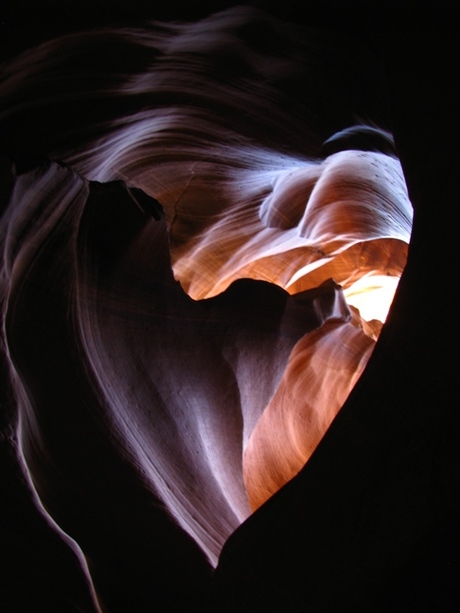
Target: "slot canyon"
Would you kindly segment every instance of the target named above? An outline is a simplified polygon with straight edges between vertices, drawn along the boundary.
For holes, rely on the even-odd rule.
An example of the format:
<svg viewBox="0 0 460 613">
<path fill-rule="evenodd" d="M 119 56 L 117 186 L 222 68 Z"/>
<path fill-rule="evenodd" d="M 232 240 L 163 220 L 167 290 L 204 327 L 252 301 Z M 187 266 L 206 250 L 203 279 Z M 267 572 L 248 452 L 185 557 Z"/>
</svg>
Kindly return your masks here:
<svg viewBox="0 0 460 613">
<path fill-rule="evenodd" d="M 460 609 L 460 420 L 456 379 L 459 360 L 455 329 L 457 258 L 458 68 L 454 11 L 448 4 L 393 2 L 374 8 L 360 1 L 208 3 L 46 1 L 39 5 L 25 1 L 7 3 L 1 25 L 0 130 L 1 359 L 0 420 L 0 610 L 10 613 L 279 612 L 454 612 Z"/>
</svg>

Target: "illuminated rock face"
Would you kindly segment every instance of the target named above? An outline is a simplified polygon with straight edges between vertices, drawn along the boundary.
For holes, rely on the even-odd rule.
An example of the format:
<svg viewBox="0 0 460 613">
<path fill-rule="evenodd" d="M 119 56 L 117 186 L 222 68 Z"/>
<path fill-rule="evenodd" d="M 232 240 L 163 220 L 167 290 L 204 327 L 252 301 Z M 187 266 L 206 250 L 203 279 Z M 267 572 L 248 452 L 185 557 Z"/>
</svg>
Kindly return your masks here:
<svg viewBox="0 0 460 613">
<path fill-rule="evenodd" d="M 301 470 L 339 410 L 362 372 L 373 349 L 374 343 L 371 339 L 349 323 L 334 323 L 326 324 L 297 343 L 293 350 L 281 383 L 257 424 L 245 449 L 243 466 L 246 486 L 251 506 L 255 510 Z"/>
<path fill-rule="evenodd" d="M 11 200 L 3 218 L 5 241 L 6 339 L 14 366 L 12 385 L 18 404 L 20 443 L 27 465 L 39 493 L 53 515 L 53 479 L 46 466 L 77 463 L 87 435 L 68 434 L 75 443 L 62 454 L 48 429 L 64 434 L 71 414 L 81 413 L 80 402 L 66 397 L 81 394 L 80 384 L 61 384 L 60 397 L 53 384 L 57 365 L 51 355 L 66 352 L 78 355 L 87 380 L 85 407 L 107 427 L 119 454 L 126 453 L 149 489 L 216 564 L 223 542 L 250 513 L 243 478 L 242 459 L 244 451 L 246 484 L 250 501 L 254 476 L 263 466 L 268 475 L 257 479 L 267 482 L 280 448 L 290 457 L 289 448 L 297 449 L 299 442 L 282 440 L 282 431 L 296 430 L 298 440 L 308 438 L 307 449 L 284 476 L 276 490 L 298 472 L 332 420 L 362 369 L 375 342 L 354 325 L 340 285 L 330 282 L 292 296 L 271 283 L 247 280 L 236 281 L 221 295 L 197 302 L 189 298 L 172 276 L 167 228 L 157 203 L 136 190 L 128 190 L 121 184 L 88 184 L 75 173 L 54 163 L 12 178 Z M 277 436 L 267 440 L 265 424 L 279 404 L 287 424 L 269 427 Z M 300 381 L 317 415 L 313 417 L 303 405 L 305 394 L 295 381 Z M 49 326 L 60 326 L 65 342 L 46 331 Z M 252 461 L 262 452 L 274 457 Z M 94 426 L 91 421 L 80 426 L 85 432 Z M 54 414 L 59 404 L 72 407 Z M 283 403 L 286 386 L 292 397 Z M 298 417 L 311 424 L 301 428 Z M 97 463 L 97 452 L 86 451 Z M 289 365 L 280 388 L 280 382 L 289 359 Z M 259 441 L 261 428 L 266 440 Z"/>
<path fill-rule="evenodd" d="M 11 61 L 5 68 L 0 94 L 2 100 L 1 129 L 6 157 L 2 158 L 2 338 L 2 445 L 14 478 L 7 482 L 28 524 L 51 549 L 44 568 L 60 566 L 66 579 L 55 601 L 71 610 L 144 611 L 155 602 L 165 610 L 253 610 L 264 581 L 258 573 L 267 533 L 279 549 L 273 561 L 265 551 L 262 561 L 275 575 L 285 556 L 276 517 L 295 517 L 288 543 L 305 537 L 302 517 L 324 511 L 323 493 L 341 490 L 326 460 L 320 477 L 303 487 L 346 419 L 340 411 L 368 363 L 379 364 L 381 354 L 370 358 L 407 257 L 413 215 L 399 160 L 394 154 L 390 135 L 374 127 L 351 126 L 357 101 L 343 83 L 356 78 L 355 54 L 343 55 L 346 43 L 321 32 L 290 26 L 261 12 L 240 7 L 188 25 L 152 23 L 141 28 L 79 34 L 48 43 Z M 274 601 L 293 610 L 308 600 L 303 587 L 303 564 L 285 573 Z M 372 409 L 357 416 L 352 451 L 339 440 L 333 451 L 347 465 L 381 435 L 362 428 Z M 322 527 L 340 541 L 339 524 L 325 512 Z M 380 290 L 377 317 L 369 299 L 368 287 Z M 311 462 L 307 462 L 338 413 L 340 417 Z M 217 575 L 217 593 L 212 589 L 212 572 L 227 541 Z M 37 580 L 37 601 L 46 597 L 47 584 Z M 394 569 L 397 563 L 385 550 L 378 558 Z M 5 511 L 6 525 L 15 525 L 10 511 Z M 344 102 L 340 113 L 330 93 Z M 357 461 L 353 474 L 357 480 L 363 469 Z M 326 567 L 318 555 L 318 574 Z M 349 594 L 360 590 L 350 582 Z"/>
</svg>

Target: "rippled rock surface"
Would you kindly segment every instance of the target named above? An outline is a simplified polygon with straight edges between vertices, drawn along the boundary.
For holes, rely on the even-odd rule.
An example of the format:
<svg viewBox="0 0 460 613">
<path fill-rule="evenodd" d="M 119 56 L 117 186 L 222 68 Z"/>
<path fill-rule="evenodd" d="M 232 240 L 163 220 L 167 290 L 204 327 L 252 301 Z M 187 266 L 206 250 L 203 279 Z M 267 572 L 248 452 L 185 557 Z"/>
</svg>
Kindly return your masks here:
<svg viewBox="0 0 460 613">
<path fill-rule="evenodd" d="M 439 316 L 428 318 L 423 277 L 449 279 L 449 224 L 443 224 L 442 201 L 437 216 L 430 215 L 433 176 L 439 193 L 449 193 L 449 180 L 439 183 L 443 168 L 426 151 L 447 149 L 442 130 L 432 130 L 425 114 L 423 141 L 409 84 L 419 57 L 408 54 L 404 64 L 380 30 L 395 141 L 388 128 L 378 56 L 343 28 L 331 30 L 291 22 L 262 10 L 240 6 L 187 22 L 157 21 L 78 32 L 46 42 L 4 62 L 0 87 L 1 279 L 1 452 L 4 469 L 2 606 L 5 610 L 88 611 L 285 611 L 391 610 L 394 597 L 404 610 L 428 610 L 442 590 L 444 611 L 458 598 L 450 578 L 456 566 L 447 543 L 458 509 L 455 494 L 458 431 L 455 415 L 447 410 L 449 363 Z M 414 589 L 434 574 L 434 586 L 419 597 Z M 403 278 L 386 324 L 385 319 L 401 274 Z M 442 419 L 432 421 L 433 406 L 441 406 Z M 425 104 L 437 109 L 425 87 Z M 407 51 L 401 36 L 394 48 Z M 412 237 L 412 203 L 416 210 Z"/>
</svg>

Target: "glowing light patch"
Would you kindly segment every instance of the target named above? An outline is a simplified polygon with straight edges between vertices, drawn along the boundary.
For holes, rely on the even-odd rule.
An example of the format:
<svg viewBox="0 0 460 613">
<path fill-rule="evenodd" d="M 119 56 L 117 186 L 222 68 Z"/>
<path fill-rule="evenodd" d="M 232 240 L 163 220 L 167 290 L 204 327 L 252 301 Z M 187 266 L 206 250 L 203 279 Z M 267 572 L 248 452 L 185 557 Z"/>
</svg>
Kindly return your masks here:
<svg viewBox="0 0 460 613">
<path fill-rule="evenodd" d="M 367 321 L 378 320 L 384 323 L 386 319 L 396 291 L 399 281 L 399 277 L 380 275 L 367 275 L 358 280 L 350 287 L 343 292 L 348 303 L 358 309 L 362 317 Z"/>
</svg>

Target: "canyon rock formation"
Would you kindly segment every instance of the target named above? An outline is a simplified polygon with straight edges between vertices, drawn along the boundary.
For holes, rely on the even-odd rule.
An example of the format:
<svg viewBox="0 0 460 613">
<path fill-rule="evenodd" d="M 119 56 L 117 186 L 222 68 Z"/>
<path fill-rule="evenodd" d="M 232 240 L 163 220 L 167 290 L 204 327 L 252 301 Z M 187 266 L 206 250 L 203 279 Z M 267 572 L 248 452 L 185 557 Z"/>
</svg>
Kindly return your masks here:
<svg viewBox="0 0 460 613">
<path fill-rule="evenodd" d="M 143 6 L 133 21 L 120 9 L 119 20 L 89 11 L 87 28 L 82 15 L 72 25 L 45 3 L 45 15 L 55 15 L 42 33 L 18 43 L 20 16 L 11 17 L 0 82 L 1 304 L 1 608 L 6 611 L 142 612 L 147 611 L 455 611 L 458 607 L 459 428 L 454 387 L 457 352 L 453 326 L 456 230 L 449 213 L 455 200 L 456 108 L 451 79 L 455 55 L 448 35 L 381 13 L 376 21 L 353 5 L 347 17 L 333 2 L 335 16 L 313 5 L 306 19 L 274 6 L 229 6 L 190 13 Z"/>
</svg>

